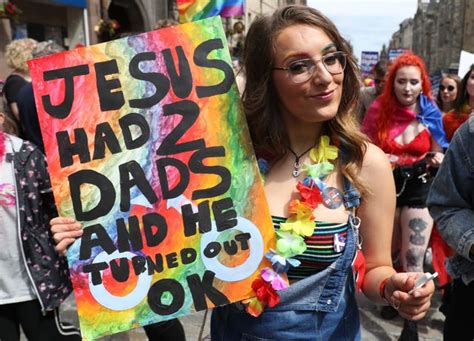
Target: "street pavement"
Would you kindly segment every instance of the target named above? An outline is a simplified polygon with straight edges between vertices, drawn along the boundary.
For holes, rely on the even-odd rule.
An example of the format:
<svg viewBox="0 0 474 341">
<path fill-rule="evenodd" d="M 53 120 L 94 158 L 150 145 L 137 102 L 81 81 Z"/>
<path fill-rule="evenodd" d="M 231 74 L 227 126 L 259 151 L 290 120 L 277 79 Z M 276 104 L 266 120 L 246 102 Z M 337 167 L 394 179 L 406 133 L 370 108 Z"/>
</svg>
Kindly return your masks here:
<svg viewBox="0 0 474 341">
<path fill-rule="evenodd" d="M 389 341 L 398 340 L 403 324 L 403 320 L 399 317 L 392 320 L 385 320 L 380 317 L 380 311 L 381 307 L 374 304 L 362 295 L 357 296 L 359 307 L 362 330 L 362 341 Z M 432 305 L 425 319 L 419 322 L 419 335 L 420 341 L 429 341 L 442 340 L 442 332 L 444 317 L 438 310 L 441 298 L 438 291 L 433 298 Z M 187 341 L 199 341 L 209 340 L 210 312 L 199 312 L 180 318 L 185 330 Z M 146 336 L 142 328 L 138 328 L 130 331 L 106 337 L 99 339 L 102 341 L 136 341 L 147 340 Z M 61 314 L 63 320 L 78 325 L 78 322 L 74 300 L 72 297 L 63 304 Z"/>
</svg>

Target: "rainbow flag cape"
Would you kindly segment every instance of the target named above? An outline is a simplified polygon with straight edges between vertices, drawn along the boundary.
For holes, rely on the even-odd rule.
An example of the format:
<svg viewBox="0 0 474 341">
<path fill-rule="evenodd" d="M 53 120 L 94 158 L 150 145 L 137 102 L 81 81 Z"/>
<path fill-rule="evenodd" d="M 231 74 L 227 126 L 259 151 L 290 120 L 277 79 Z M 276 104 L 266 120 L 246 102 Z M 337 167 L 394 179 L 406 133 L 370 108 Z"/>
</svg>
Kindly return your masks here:
<svg viewBox="0 0 474 341">
<path fill-rule="evenodd" d="M 177 0 L 177 4 L 179 13 L 179 19 L 180 23 L 191 22 L 218 15 L 222 17 L 241 16 L 244 12 L 243 5 L 244 0 Z"/>
</svg>

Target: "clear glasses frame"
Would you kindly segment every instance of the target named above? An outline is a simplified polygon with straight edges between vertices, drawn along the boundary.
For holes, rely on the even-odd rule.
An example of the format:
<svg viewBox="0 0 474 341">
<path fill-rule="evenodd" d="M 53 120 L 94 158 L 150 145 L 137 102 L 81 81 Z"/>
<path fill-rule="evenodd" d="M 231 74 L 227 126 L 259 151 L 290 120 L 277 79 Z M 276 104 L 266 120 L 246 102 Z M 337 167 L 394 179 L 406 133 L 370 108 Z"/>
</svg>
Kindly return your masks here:
<svg viewBox="0 0 474 341">
<path fill-rule="evenodd" d="M 302 83 L 307 81 L 313 76 L 316 66 L 318 62 L 322 62 L 325 68 L 330 74 L 335 75 L 343 73 L 347 62 L 347 55 L 341 51 L 325 54 L 320 60 L 315 60 L 311 58 L 302 59 L 293 61 L 285 67 L 273 67 L 272 70 L 279 70 L 286 71 L 291 80 L 295 83 Z"/>
</svg>

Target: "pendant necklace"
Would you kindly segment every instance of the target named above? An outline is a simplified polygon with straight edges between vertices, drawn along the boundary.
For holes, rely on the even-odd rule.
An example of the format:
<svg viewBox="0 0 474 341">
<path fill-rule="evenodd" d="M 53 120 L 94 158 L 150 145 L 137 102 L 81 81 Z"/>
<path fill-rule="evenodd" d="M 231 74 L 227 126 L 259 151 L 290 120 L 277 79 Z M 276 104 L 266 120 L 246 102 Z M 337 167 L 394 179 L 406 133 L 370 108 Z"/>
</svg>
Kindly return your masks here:
<svg viewBox="0 0 474 341">
<path fill-rule="evenodd" d="M 302 157 L 312 149 L 316 144 L 314 144 L 302 153 L 298 155 L 297 153 L 292 150 L 289 146 L 287 147 L 290 152 L 294 155 L 295 159 L 293 166 L 294 169 L 292 173 L 293 177 L 298 177 L 301 173 L 301 168 L 302 166 L 300 162 L 300 158 Z"/>
</svg>

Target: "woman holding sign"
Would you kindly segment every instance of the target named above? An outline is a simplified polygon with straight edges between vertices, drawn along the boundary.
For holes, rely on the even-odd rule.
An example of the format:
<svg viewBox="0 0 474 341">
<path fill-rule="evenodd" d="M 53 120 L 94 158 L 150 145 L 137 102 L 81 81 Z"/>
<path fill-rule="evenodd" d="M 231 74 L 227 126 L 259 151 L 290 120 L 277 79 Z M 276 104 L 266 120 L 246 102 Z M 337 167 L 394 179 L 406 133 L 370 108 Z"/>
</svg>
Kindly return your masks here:
<svg viewBox="0 0 474 341">
<path fill-rule="evenodd" d="M 408 295 L 421 273 L 396 273 L 391 265 L 390 248 L 391 233 L 395 204 L 394 187 L 389 163 L 383 152 L 368 142 L 358 130 L 355 115 L 358 99 L 358 71 L 347 44 L 330 21 L 319 12 L 308 7 L 290 6 L 278 10 L 272 15 L 259 18 L 252 24 L 245 43 L 244 62 L 247 79 L 243 100 L 256 152 L 266 180 L 265 187 L 278 238 L 276 246 L 265 255 L 275 268 L 264 268 L 252 285 L 255 297 L 240 304 L 234 304 L 214 309 L 211 330 L 213 340 L 270 339 L 280 340 L 309 339 L 361 339 L 355 294 L 355 281 L 359 284 L 366 295 L 376 302 L 387 300 L 397 307 L 404 318 L 418 320 L 426 314 L 434 288 L 432 281 Z M 51 221 L 58 250 L 62 251 L 82 233 L 79 224 L 65 218 Z M 367 260 L 366 277 L 362 278 L 363 271 L 354 278 L 351 265 L 363 268 L 362 249 Z M 289 289 L 282 273 L 287 271 L 291 282 Z"/>
<path fill-rule="evenodd" d="M 277 10 L 273 15 L 257 18 L 250 27 L 245 44 L 244 63 L 247 79 L 243 100 L 254 145 L 265 180 L 265 189 L 277 234 L 277 247 L 266 255 L 275 268 L 262 273 L 262 280 L 251 285 L 257 297 L 240 305 L 230 305 L 214 309 L 212 320 L 212 340 L 271 339 L 279 340 L 360 339 L 360 328 L 355 293 L 356 283 L 371 300 L 378 302 L 389 301 L 405 319 L 419 320 L 426 314 L 434 288 L 432 281 L 409 294 L 422 273 L 396 273 L 392 267 L 390 248 L 395 206 L 395 190 L 389 161 L 381 150 L 367 141 L 357 128 L 355 115 L 358 101 L 358 70 L 348 44 L 341 36 L 332 22 L 318 11 L 309 7 L 290 6 Z M 364 279 L 362 265 L 358 276 L 353 276 L 352 266 L 363 264 L 362 253 L 365 257 L 366 270 Z M 280 276 L 289 267 L 290 288 L 280 290 L 286 286 Z"/>
</svg>

